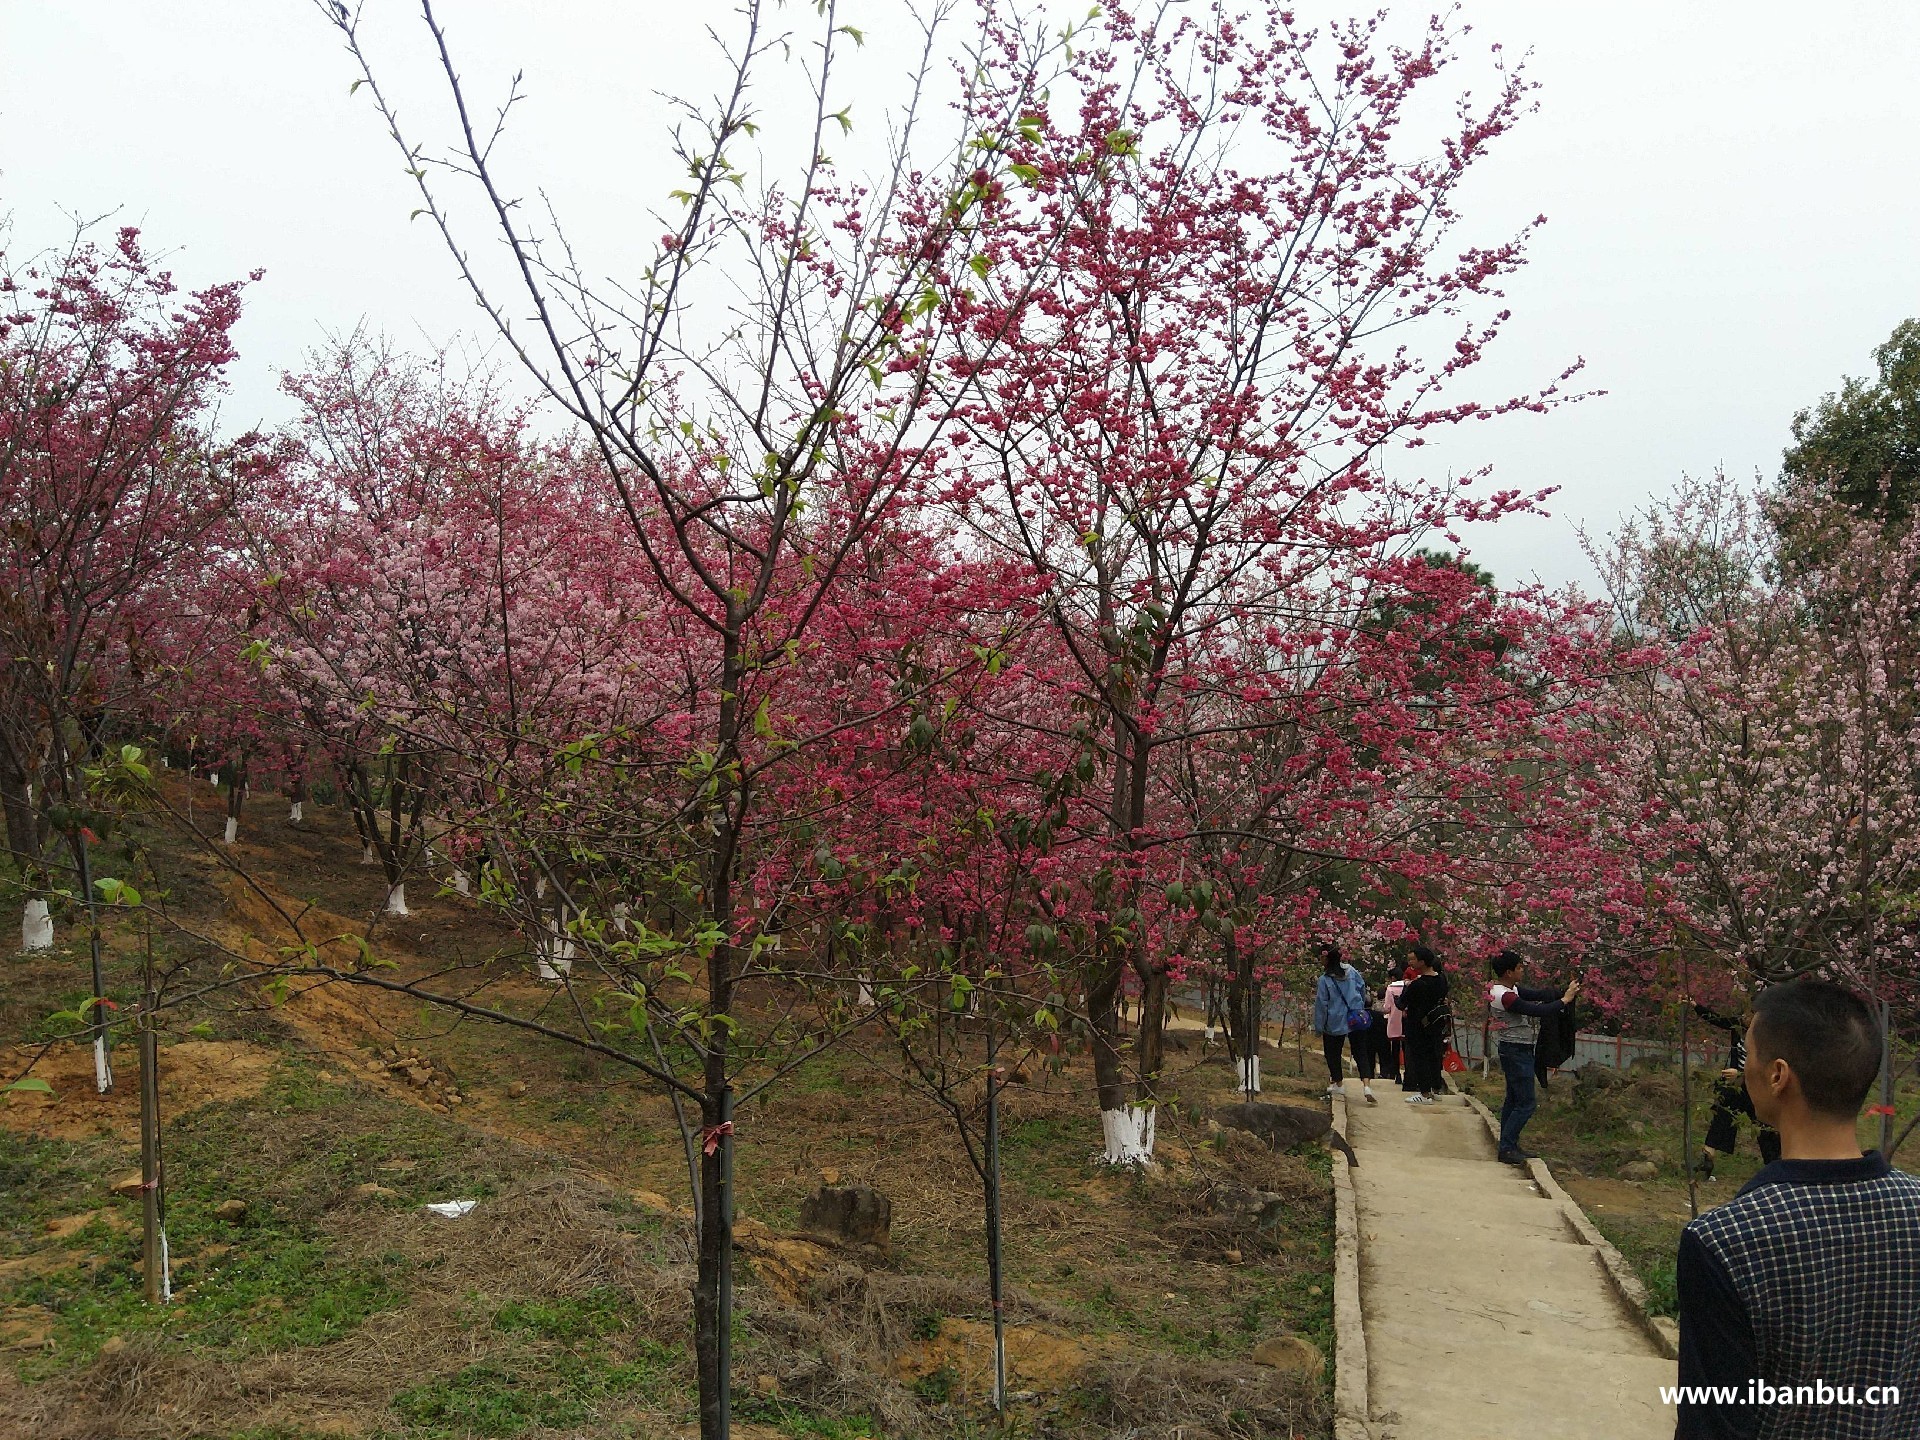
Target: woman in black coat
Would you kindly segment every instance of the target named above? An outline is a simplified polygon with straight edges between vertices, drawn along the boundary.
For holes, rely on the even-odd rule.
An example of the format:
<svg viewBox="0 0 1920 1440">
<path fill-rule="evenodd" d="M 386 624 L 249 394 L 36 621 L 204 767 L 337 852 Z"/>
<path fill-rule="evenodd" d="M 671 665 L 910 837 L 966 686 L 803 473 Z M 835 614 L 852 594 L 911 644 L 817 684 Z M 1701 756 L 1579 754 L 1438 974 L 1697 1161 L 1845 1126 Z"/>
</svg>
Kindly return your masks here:
<svg viewBox="0 0 1920 1440">
<path fill-rule="evenodd" d="M 1690 1004 L 1695 1014 L 1708 1024 L 1730 1035 L 1730 1053 L 1716 1085 L 1714 1101 L 1698 1170 L 1704 1180 L 1714 1179 L 1715 1154 L 1731 1155 L 1737 1147 L 1738 1118 L 1743 1115 L 1756 1125 L 1756 1143 L 1764 1165 L 1779 1159 L 1781 1143 L 1777 1132 L 1758 1121 L 1744 1083 L 1746 1016 L 1725 1016 L 1683 995 L 1683 1003 Z"/>
<path fill-rule="evenodd" d="M 1448 999 L 1449 981 L 1441 971 L 1436 953 L 1424 944 L 1413 947 L 1413 962 L 1419 974 L 1400 991 L 1395 1001 L 1404 1014 L 1404 1039 L 1406 1059 L 1405 1099 L 1412 1104 L 1433 1104 L 1435 1093 L 1444 1090 L 1441 1067 L 1451 1028 L 1451 1011 Z"/>
</svg>

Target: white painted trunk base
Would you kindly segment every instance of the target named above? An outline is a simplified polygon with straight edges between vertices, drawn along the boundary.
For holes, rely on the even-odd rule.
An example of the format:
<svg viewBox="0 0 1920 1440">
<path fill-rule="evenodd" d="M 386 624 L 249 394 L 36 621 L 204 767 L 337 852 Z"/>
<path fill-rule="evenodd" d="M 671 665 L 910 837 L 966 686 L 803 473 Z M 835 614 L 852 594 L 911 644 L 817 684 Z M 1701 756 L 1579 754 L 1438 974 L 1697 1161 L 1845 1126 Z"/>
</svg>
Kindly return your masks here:
<svg viewBox="0 0 1920 1440">
<path fill-rule="evenodd" d="M 170 1303 L 173 1297 L 170 1269 L 170 1250 L 166 1231 L 164 1226 L 160 1229 L 159 1238 L 161 1281 L 161 1303 Z"/>
<path fill-rule="evenodd" d="M 1261 1093 L 1260 1060 L 1257 1054 L 1243 1061 L 1239 1067 L 1239 1088 L 1244 1092 Z"/>
<path fill-rule="evenodd" d="M 467 872 L 463 869 L 456 869 L 452 876 L 452 888 L 456 894 L 464 897 L 471 895 L 471 883 Z"/>
<path fill-rule="evenodd" d="M 575 948 L 571 940 L 563 936 L 555 935 L 542 942 L 536 954 L 536 973 L 539 980 L 556 981 L 571 973 Z"/>
<path fill-rule="evenodd" d="M 630 906 L 625 902 L 618 902 L 613 907 L 612 916 L 614 928 L 617 934 L 624 936 L 628 934 L 630 918 Z"/>
<path fill-rule="evenodd" d="M 363 851 L 360 863 L 364 866 L 370 866 L 378 863 L 377 857 L 372 846 L 363 844 Z"/>
<path fill-rule="evenodd" d="M 1217 1027 L 1210 1025 L 1204 1026 L 1204 1042 L 1207 1044 L 1214 1044 L 1217 1038 Z"/>
<path fill-rule="evenodd" d="M 869 978 L 862 977 L 857 981 L 856 1004 L 863 1009 L 873 1007 L 876 1002 Z"/>
<path fill-rule="evenodd" d="M 537 947 L 536 954 L 536 976 L 543 980 L 556 981 L 565 975 L 570 975 L 576 947 L 567 930 L 568 908 L 563 904 Z M 545 882 L 543 878 L 538 882 L 537 895 L 545 892 Z"/>
<path fill-rule="evenodd" d="M 224 843 L 232 846 L 237 841 L 238 821 L 237 817 L 229 816 L 225 822 Z"/>
<path fill-rule="evenodd" d="M 297 824 L 303 822 L 303 801 L 296 800 L 291 802 L 288 822 Z"/>
<path fill-rule="evenodd" d="M 50 916 L 48 903 L 44 898 L 25 901 L 22 924 L 22 951 L 33 951 L 51 948 L 54 942 L 54 928 Z"/>
<path fill-rule="evenodd" d="M 404 882 L 395 886 L 390 890 L 385 907 L 385 914 L 396 916 L 406 916 L 410 914 L 406 901 Z"/>
<path fill-rule="evenodd" d="M 113 1087 L 113 1078 L 105 1035 L 96 1035 L 93 1045 L 96 1073 L 96 1082 L 98 1091 L 103 1094 L 111 1091 Z"/>
<path fill-rule="evenodd" d="M 1151 1165 L 1157 1112 L 1155 1107 L 1126 1106 L 1121 1109 L 1101 1111 L 1104 1146 L 1101 1161 L 1107 1165 L 1137 1167 Z"/>
</svg>

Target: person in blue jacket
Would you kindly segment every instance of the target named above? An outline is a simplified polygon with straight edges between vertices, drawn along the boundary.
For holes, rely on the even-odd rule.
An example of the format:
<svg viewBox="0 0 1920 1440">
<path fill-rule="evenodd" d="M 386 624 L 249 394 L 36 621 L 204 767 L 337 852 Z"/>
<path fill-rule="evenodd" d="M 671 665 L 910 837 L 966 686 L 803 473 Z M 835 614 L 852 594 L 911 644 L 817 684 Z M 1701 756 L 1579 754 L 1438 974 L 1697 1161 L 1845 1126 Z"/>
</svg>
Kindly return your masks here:
<svg viewBox="0 0 1920 1440">
<path fill-rule="evenodd" d="M 1377 1103 L 1370 1084 L 1375 1072 L 1365 980 L 1355 967 L 1345 962 L 1338 946 L 1330 944 L 1323 948 L 1323 971 L 1317 979 L 1312 1027 L 1323 1039 L 1323 1051 L 1329 1074 L 1328 1095 L 1344 1092 L 1343 1047 L 1350 1047 L 1363 1085 L 1363 1096 L 1368 1103 Z"/>
</svg>

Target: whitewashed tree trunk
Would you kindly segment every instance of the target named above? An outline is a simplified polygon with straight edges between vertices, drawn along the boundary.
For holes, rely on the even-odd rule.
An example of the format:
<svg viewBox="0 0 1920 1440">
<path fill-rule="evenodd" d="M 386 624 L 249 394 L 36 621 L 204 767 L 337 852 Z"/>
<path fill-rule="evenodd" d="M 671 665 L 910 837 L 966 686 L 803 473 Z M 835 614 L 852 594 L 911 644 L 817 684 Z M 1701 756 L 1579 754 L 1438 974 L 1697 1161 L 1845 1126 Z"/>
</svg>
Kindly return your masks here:
<svg viewBox="0 0 1920 1440">
<path fill-rule="evenodd" d="M 612 915 L 614 928 L 617 934 L 623 936 L 628 935 L 631 911 L 628 902 L 618 902 L 613 906 Z"/>
<path fill-rule="evenodd" d="M 96 1035 L 93 1045 L 96 1073 L 96 1081 L 98 1092 L 104 1094 L 110 1092 L 113 1087 L 113 1078 L 105 1035 Z"/>
<path fill-rule="evenodd" d="M 1126 1106 L 1116 1110 L 1101 1111 L 1104 1142 L 1103 1163 L 1114 1166 L 1140 1167 L 1152 1164 L 1157 1108 L 1150 1106 Z"/>
<path fill-rule="evenodd" d="M 378 863 L 378 858 L 372 845 L 363 843 L 363 851 L 360 863 L 364 866 L 374 865 Z"/>
<path fill-rule="evenodd" d="M 405 884 L 402 882 L 392 887 L 387 898 L 385 913 L 394 916 L 406 916 L 410 914 L 406 901 Z"/>
<path fill-rule="evenodd" d="M 565 975 L 570 975 L 575 948 L 571 939 L 561 930 L 555 929 L 541 941 L 536 954 L 536 973 L 538 978 L 547 981 L 557 981 Z"/>
<path fill-rule="evenodd" d="M 863 1009 L 874 1007 L 875 1000 L 870 977 L 859 977 L 856 983 L 856 1004 Z"/>
<path fill-rule="evenodd" d="M 471 895 L 471 882 L 467 872 L 464 868 L 454 869 L 452 877 L 452 887 L 456 894 L 464 897 Z"/>
<path fill-rule="evenodd" d="M 546 923 L 546 931 L 536 949 L 536 974 L 541 980 L 555 981 L 570 973 L 576 946 L 567 931 L 568 913 L 563 901 L 557 908 L 552 920 Z M 536 896 L 544 896 L 547 887 L 543 877 L 536 880 Z"/>
<path fill-rule="evenodd" d="M 296 824 L 303 823 L 303 800 L 293 800 L 290 805 L 289 822 Z"/>
<path fill-rule="evenodd" d="M 1244 1092 L 1261 1093 L 1260 1060 L 1258 1054 L 1246 1058 L 1240 1065 L 1239 1088 Z"/>
<path fill-rule="evenodd" d="M 224 834 L 224 844 L 233 845 L 237 842 L 238 818 L 230 815 L 226 820 Z"/>
<path fill-rule="evenodd" d="M 48 900 L 43 899 L 32 899 L 25 902 L 22 925 L 22 951 L 34 951 L 51 948 L 54 942 L 54 927 L 50 917 Z"/>
</svg>

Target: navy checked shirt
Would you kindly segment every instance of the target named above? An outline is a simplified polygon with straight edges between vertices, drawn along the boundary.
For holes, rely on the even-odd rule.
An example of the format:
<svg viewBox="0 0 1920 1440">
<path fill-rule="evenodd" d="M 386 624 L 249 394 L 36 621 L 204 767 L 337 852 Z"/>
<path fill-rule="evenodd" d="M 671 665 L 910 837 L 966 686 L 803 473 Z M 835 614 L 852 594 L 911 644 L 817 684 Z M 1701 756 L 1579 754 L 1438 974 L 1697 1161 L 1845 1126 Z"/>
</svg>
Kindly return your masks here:
<svg viewBox="0 0 1920 1440">
<path fill-rule="evenodd" d="M 1920 1180 L 1891 1168 L 1876 1151 L 1854 1161 L 1781 1160 L 1764 1168 L 1728 1203 L 1698 1216 L 1683 1232 L 1676 1271 L 1680 1314 L 1680 1386 L 1731 1386 L 1737 1400 L 1680 1405 L 1676 1440 L 1882 1440 L 1920 1436 Z M 1866 1404 L 1868 1387 L 1898 1386 L 1900 1403 Z M 1799 1386 L 1828 1386 L 1835 1398 L 1802 1401 Z M 1786 1401 L 1764 1394 L 1757 1383 L 1795 1389 Z M 1852 1387 L 1852 1404 L 1839 1402 L 1845 1387 Z"/>
</svg>

